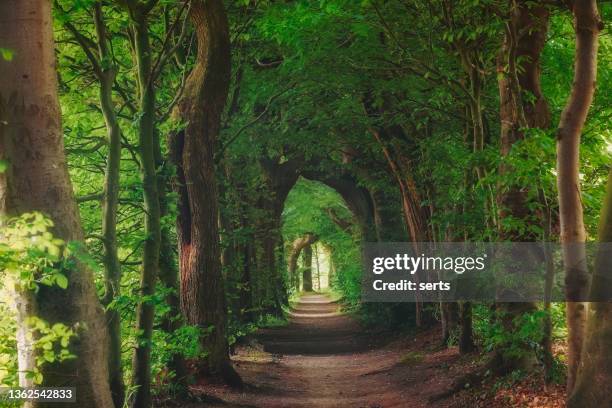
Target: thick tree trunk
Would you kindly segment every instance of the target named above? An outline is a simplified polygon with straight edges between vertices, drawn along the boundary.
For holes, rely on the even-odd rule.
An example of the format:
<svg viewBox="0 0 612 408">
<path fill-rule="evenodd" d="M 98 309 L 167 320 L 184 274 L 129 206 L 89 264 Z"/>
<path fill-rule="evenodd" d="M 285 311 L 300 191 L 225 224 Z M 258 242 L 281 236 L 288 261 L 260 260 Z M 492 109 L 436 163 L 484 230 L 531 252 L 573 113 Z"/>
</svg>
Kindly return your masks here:
<svg viewBox="0 0 612 408">
<path fill-rule="evenodd" d="M 282 305 L 288 303 L 287 294 L 280 268 L 283 262 L 278 262 L 284 251 L 282 243 L 282 214 L 286 198 L 298 179 L 299 175 L 298 169 L 302 163 L 301 159 L 293 159 L 279 164 L 280 158 L 261 158 L 259 162 L 265 185 L 265 189 L 257 201 L 256 208 L 261 212 L 256 221 L 255 242 L 255 257 L 257 269 L 256 273 L 253 277 L 254 283 L 253 287 L 255 304 L 254 305 L 261 315 L 267 313 L 282 316 Z"/>
<path fill-rule="evenodd" d="M 612 406 L 612 354 L 610 350 L 612 346 L 612 293 L 612 258 L 611 254 L 612 238 L 612 169 L 608 175 L 607 191 L 599 222 L 599 241 L 601 245 L 596 258 L 591 288 L 591 298 L 595 301 L 590 304 L 585 335 L 586 340 L 583 349 L 580 363 L 572 392 L 569 396 L 567 407 L 572 408 L 584 408 Z"/>
<path fill-rule="evenodd" d="M 67 242 L 82 241 L 83 235 L 78 211 L 69 178 L 64 152 L 60 107 L 58 102 L 51 10 L 51 3 L 47 1 L 20 0 L 0 2 L 2 21 L 0 25 L 0 45 L 15 52 L 11 61 L 0 60 L 0 159 L 8 163 L 8 169 L 0 175 L 0 214 L 11 216 L 36 211 L 44 213 L 54 221 L 53 234 Z M 63 271 L 70 281 L 67 289 L 43 286 L 29 299 L 34 303 L 24 310 L 33 312 L 51 325 L 61 323 L 73 327 L 80 326 L 78 341 L 73 341 L 70 347 L 77 359 L 42 364 L 43 387 L 77 387 L 77 405 L 81 407 L 112 408 L 113 404 L 108 381 L 107 350 L 108 342 L 103 313 L 94 288 L 92 271 L 77 261 L 70 270 Z M 49 406 L 48 403 L 35 402 L 30 406 L 39 407 Z M 22 321 L 18 324 L 23 327 L 26 323 Z"/>
<path fill-rule="evenodd" d="M 456 330 L 459 322 L 459 306 L 457 302 L 441 302 L 440 305 L 441 316 L 442 330 L 442 344 L 446 346 L 451 339 L 453 334 Z"/>
<path fill-rule="evenodd" d="M 229 349 L 226 336 L 227 318 L 225 291 L 221 268 L 218 222 L 218 193 L 215 175 L 214 150 L 220 127 L 220 119 L 226 101 L 230 79 L 230 46 L 228 24 L 223 4 L 220 0 L 197 0 L 192 2 L 189 16 L 195 29 L 198 46 L 195 65 L 186 83 L 184 94 L 175 111 L 175 117 L 187 126 L 171 140 L 173 158 L 177 167 L 179 202 L 179 211 L 177 227 L 181 284 L 181 307 L 187 323 L 211 330 L 201 337 L 201 342 L 208 355 L 198 368 L 198 375 L 217 377 L 231 384 L 240 384 L 241 380 L 233 368 L 229 359 Z"/>
<path fill-rule="evenodd" d="M 313 292 L 312 267 L 312 256 L 313 258 L 312 246 L 309 244 L 304 247 L 302 252 L 303 254 L 303 260 L 304 266 L 302 278 L 303 284 L 303 291 L 308 292 Z"/>
<path fill-rule="evenodd" d="M 576 38 L 574 78 L 571 94 L 561 115 L 557 136 L 557 185 L 559 193 L 559 212 L 566 283 L 568 340 L 568 376 L 567 389 L 569 394 L 573 389 L 582 351 L 587 312 L 587 304 L 583 302 L 588 292 L 589 279 L 584 244 L 586 238 L 580 189 L 580 142 L 581 134 L 594 94 L 596 81 L 597 65 L 598 35 L 602 25 L 595 0 L 576 0 L 571 3 L 573 9 Z"/>
<path fill-rule="evenodd" d="M 456 302 L 441 302 L 440 305 L 440 311 L 442 326 L 442 344 L 447 345 L 453 334 L 457 330 L 457 326 L 459 322 L 459 304 Z"/>
<path fill-rule="evenodd" d="M 525 137 L 524 128 L 547 128 L 550 124 L 550 114 L 548 105 L 542 94 L 540 83 L 540 56 L 545 44 L 549 13 L 546 5 L 533 6 L 524 0 L 510 0 L 511 12 L 507 25 L 503 46 L 498 58 L 498 83 L 500 95 L 501 141 L 501 157 L 509 155 L 514 144 Z M 517 219 L 527 223 L 533 222 L 533 217 L 529 209 L 527 186 L 511 185 L 503 187 L 498 197 L 499 234 L 502 240 L 521 241 L 532 241 L 538 238 L 506 227 L 505 218 Z M 528 345 L 515 345 L 509 344 L 498 347 L 495 358 L 500 373 L 519 368 L 529 368 L 536 358 L 530 351 Z M 503 327 L 507 330 L 512 331 L 516 330 L 514 322 L 516 317 L 536 310 L 535 304 L 525 303 L 523 304 L 499 304 L 498 308 Z M 511 174 L 513 169 L 503 163 L 498 170 L 502 176 Z M 506 347 L 517 347 L 524 348 L 523 353 L 507 353 Z M 523 97 L 528 93 L 533 100 L 528 100 Z"/>
<path fill-rule="evenodd" d="M 254 293 L 256 301 L 255 307 L 260 315 L 267 314 L 282 316 L 282 305 L 284 303 L 285 289 L 279 266 L 283 264 L 278 262 L 278 251 L 282 251 L 281 219 L 282 209 L 282 204 L 276 193 L 271 193 L 272 197 L 266 197 L 259 201 L 258 205 L 262 216 L 256 220 L 255 244 L 256 264 L 256 273 L 254 277 Z"/>
</svg>

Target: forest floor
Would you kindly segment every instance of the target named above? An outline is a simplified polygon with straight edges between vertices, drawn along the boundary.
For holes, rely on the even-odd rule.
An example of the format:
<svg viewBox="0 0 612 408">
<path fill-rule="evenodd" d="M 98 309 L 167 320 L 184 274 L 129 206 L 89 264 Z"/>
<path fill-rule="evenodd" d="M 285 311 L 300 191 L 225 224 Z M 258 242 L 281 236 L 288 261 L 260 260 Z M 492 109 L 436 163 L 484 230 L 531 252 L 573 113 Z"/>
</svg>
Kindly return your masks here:
<svg viewBox="0 0 612 408">
<path fill-rule="evenodd" d="M 531 377 L 505 385 L 498 382 L 441 397 L 446 391 L 454 388 L 456 379 L 477 370 L 481 362 L 476 355 L 460 356 L 456 348 L 441 347 L 439 329 L 424 331 L 414 336 L 400 336 L 364 330 L 354 318 L 340 312 L 340 305 L 325 295 L 311 294 L 302 297 L 294 307 L 287 326 L 260 330 L 250 345 L 238 347 L 233 357 L 234 365 L 247 385 L 241 390 L 210 384 L 201 384 L 191 389 L 203 402 L 180 405 L 191 408 L 201 407 L 314 408 L 350 408 L 431 407 L 452 408 L 475 407 L 561 407 L 563 399 L 562 387 L 550 387 L 546 392 Z"/>
</svg>

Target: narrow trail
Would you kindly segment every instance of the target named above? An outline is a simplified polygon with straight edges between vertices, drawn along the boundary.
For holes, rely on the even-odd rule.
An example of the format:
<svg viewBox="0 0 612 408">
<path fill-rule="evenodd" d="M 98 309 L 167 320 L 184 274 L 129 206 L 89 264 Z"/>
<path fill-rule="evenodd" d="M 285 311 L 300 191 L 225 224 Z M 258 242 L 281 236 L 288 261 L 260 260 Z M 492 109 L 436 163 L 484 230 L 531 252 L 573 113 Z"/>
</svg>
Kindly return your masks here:
<svg viewBox="0 0 612 408">
<path fill-rule="evenodd" d="M 302 407 L 319 408 L 370 408 L 447 406 L 442 403 L 430 404 L 428 398 L 444 390 L 452 380 L 449 375 L 448 366 L 458 358 L 456 351 L 448 350 L 423 354 L 423 347 L 432 349 L 437 341 L 432 333 L 415 338 L 390 341 L 384 333 L 368 333 L 351 317 L 340 312 L 339 305 L 325 295 L 312 294 L 303 296 L 292 311 L 289 324 L 284 327 L 260 330 L 257 335 L 257 342 L 247 347 L 239 348 L 233 359 L 236 367 L 247 385 L 244 390 L 238 391 L 219 386 L 203 386 L 202 393 L 207 395 L 206 406 L 219 407 L 296 408 Z"/>
</svg>

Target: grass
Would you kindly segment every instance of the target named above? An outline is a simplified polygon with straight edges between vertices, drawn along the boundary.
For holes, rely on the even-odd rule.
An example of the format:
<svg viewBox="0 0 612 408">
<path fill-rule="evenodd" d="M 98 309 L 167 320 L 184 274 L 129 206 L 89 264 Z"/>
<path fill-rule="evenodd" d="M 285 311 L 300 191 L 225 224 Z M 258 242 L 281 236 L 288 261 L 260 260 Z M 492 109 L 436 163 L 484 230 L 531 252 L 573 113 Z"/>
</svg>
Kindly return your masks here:
<svg viewBox="0 0 612 408">
<path fill-rule="evenodd" d="M 424 354 L 419 352 L 412 351 L 403 355 L 400 359 L 399 363 L 405 365 L 415 365 L 423 361 L 423 360 L 425 356 Z"/>
</svg>

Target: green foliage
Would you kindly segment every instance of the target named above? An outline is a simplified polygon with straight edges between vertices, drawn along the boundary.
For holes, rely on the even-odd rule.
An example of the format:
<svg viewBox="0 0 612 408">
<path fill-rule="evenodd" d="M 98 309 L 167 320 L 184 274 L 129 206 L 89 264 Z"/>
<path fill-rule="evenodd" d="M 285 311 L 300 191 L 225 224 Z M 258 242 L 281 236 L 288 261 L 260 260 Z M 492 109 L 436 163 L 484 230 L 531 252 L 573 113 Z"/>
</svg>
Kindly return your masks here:
<svg viewBox="0 0 612 408">
<path fill-rule="evenodd" d="M 14 386 L 18 384 L 17 369 L 18 365 L 17 360 L 17 347 L 16 340 L 17 324 L 13 310 L 5 303 L 3 299 L 0 303 L 0 386 L 5 387 Z M 5 293 L 1 292 L 3 297 L 5 297 Z"/>
<path fill-rule="evenodd" d="M 354 219 L 340 196 L 334 191 L 321 183 L 300 179 L 288 196 L 283 213 L 283 234 L 285 241 L 289 246 L 297 238 L 309 232 L 316 233 L 319 243 L 331 250 L 331 261 L 337 273 L 333 277 L 331 286 L 339 291 L 348 303 L 354 305 L 359 303 L 361 295 L 361 263 L 359 245 L 360 237 L 355 224 L 348 231 L 335 224 L 328 212 L 333 211 L 336 216 L 353 224 Z"/>
<path fill-rule="evenodd" d="M 65 290 L 69 284 L 66 272 L 75 260 L 75 255 L 80 260 L 85 258 L 78 252 L 78 246 L 66 245 L 64 241 L 52 235 L 53 222 L 40 213 L 27 213 L 0 221 L 0 276 L 2 284 L 0 288 L 0 310 L 4 311 L 0 320 L 0 384 L 16 386 L 17 378 L 16 343 L 15 336 L 17 325 L 13 302 L 15 298 L 22 297 L 35 299 L 34 295 L 40 290 L 40 286 L 55 286 Z M 37 316 L 28 316 L 25 321 L 19 322 L 25 331 L 25 340 L 32 343 L 36 358 L 34 370 L 25 374 L 39 385 L 43 380 L 40 367 L 44 364 L 64 361 L 75 357 L 69 350 L 70 343 L 77 335 L 74 329 L 61 323 L 50 324 Z"/>
<path fill-rule="evenodd" d="M 296 171 L 334 176 L 348 174 L 372 195 L 383 194 L 383 210 L 395 215 L 395 240 L 406 241 L 397 177 L 413 177 L 423 212 L 428 214 L 426 229 L 433 240 L 493 241 L 499 239 L 499 227 L 535 237 L 557 240 L 557 231 L 545 238 L 542 217 L 545 205 L 556 219 L 555 127 L 571 89 L 574 35 L 570 13 L 552 13 L 547 44 L 541 59 L 543 92 L 552 109 L 551 129 L 524 129 L 524 136 L 502 160 L 499 150 L 499 102 L 497 78 L 508 75 L 508 67 L 495 67 L 509 4 L 498 0 L 414 1 L 331 0 L 284 2 L 238 0 L 227 3 L 232 41 L 232 86 L 221 126 L 216 162 L 220 195 L 221 249 L 241 251 L 223 266 L 229 308 L 228 339 L 232 345 L 258 328 L 286 324 L 282 318 L 265 314 L 266 304 L 243 304 L 269 276 L 260 269 L 258 241 L 280 232 L 276 266 L 289 289 L 284 256 L 295 239 L 308 232 L 316 234 L 322 247 L 329 251 L 335 272 L 331 284 L 350 310 L 357 311 L 367 324 L 413 325 L 414 304 L 361 304 L 361 230 L 343 197 L 325 185 L 301 177 L 282 204 L 282 224 L 269 228 L 269 203 L 274 200 L 275 175 L 264 172 L 262 162 L 295 165 Z M 108 152 L 107 131 L 100 107 L 98 81 L 87 53 L 68 28 L 69 23 L 84 37 L 87 50 L 97 54 L 97 36 L 92 17 L 93 0 L 57 0 L 54 18 L 64 137 L 69 169 L 86 237 L 85 247 L 53 238 L 51 221 L 36 213 L 3 221 L 0 237 L 0 274 L 2 284 L 0 309 L 0 384 L 16 383 L 14 314 L 9 306 L 13 287 L 37 293 L 42 285 L 68 289 L 72 263 L 85 262 L 94 272 L 100 296 L 104 290 L 101 212 Z M 122 266 L 121 293 L 106 306 L 121 314 L 125 373 L 129 372 L 131 348 L 141 337 L 133 328 L 135 305 L 144 300 L 155 306 L 155 324 L 157 329 L 164 318 L 178 319 L 165 300 L 173 291 L 158 284 L 155 296 L 140 299 L 140 265 L 145 237 L 142 221 L 145 214 L 136 129 L 140 116 L 129 13 L 116 2 L 102 2 L 110 56 L 99 60 L 101 67 L 116 70 L 112 99 L 122 136 L 121 173 L 117 219 L 118 255 Z M 157 93 L 155 126 L 161 153 L 157 171 L 163 182 L 173 180 L 176 172 L 168 163 L 165 139 L 185 127 L 170 115 L 193 66 L 195 47 L 190 26 L 184 39 L 178 37 L 183 18 L 179 1 L 158 1 L 149 22 L 154 62 L 161 64 L 153 82 Z M 596 97 L 583 133 L 581 149 L 582 199 L 589 238 L 595 236 L 610 160 L 611 70 L 600 69 Z M 474 315 L 475 335 L 486 352 L 504 344 L 510 356 L 538 349 L 543 315 L 541 311 L 521 317 L 518 331 L 506 334 L 488 305 L 476 305 Z M 205 355 L 197 340 L 203 329 L 184 325 L 173 334 L 155 330 L 152 347 L 153 370 L 160 389 L 172 383 L 173 375 L 166 367 L 174 354 L 196 359 Z M 73 329 L 32 320 L 41 347 L 43 363 L 71 357 L 63 352 L 73 335 Z M 485 124 L 485 148 L 474 153 L 468 107 L 471 96 L 466 68 L 476 67 L 482 78 L 482 113 Z M 498 219 L 497 195 L 526 185 L 528 217 Z M 167 193 L 167 214 L 161 221 L 173 248 L 176 244 L 175 225 L 177 215 L 176 194 Z M 599 67 L 612 65 L 612 39 L 608 34 L 600 36 Z M 552 306 L 555 338 L 566 337 L 562 306 Z M 405 174 L 394 174 L 383 152 L 384 147 L 406 162 Z M 0 58 L 11 62 L 16 51 L 0 47 Z M 610 21 L 612 7 L 601 4 L 603 21 Z M 330 212 L 352 225 L 343 229 L 332 220 Z M 386 130 L 380 142 L 373 137 L 373 130 Z M 484 167 L 485 177 L 478 180 L 473 169 Z M 9 161 L 1 159 L 0 175 L 8 170 Z M 500 165 L 510 166 L 514 171 L 501 175 Z M 171 266 L 176 268 L 175 253 L 168 253 Z M 527 102 L 534 96 L 524 93 Z"/>
<path fill-rule="evenodd" d="M 507 331 L 502 324 L 503 315 L 493 310 L 491 305 L 478 304 L 473 308 L 474 330 L 475 337 L 486 353 L 495 350 L 502 350 L 504 358 L 520 357 L 533 352 L 542 362 L 544 357 L 541 342 L 543 334 L 543 321 L 547 312 L 543 310 L 538 310 L 520 315 L 514 319 L 513 326 L 517 330 Z M 552 330 L 553 342 L 563 340 L 567 335 L 564 303 L 553 303 L 551 308 Z M 555 381 L 562 381 L 564 370 L 563 356 L 555 356 L 553 360 L 553 368 L 552 373 Z"/>
<path fill-rule="evenodd" d="M 8 61 L 12 61 L 14 55 L 14 51 L 6 48 L 0 48 L 0 55 L 1 55 L 3 60 Z"/>
<path fill-rule="evenodd" d="M 69 347 L 70 343 L 77 335 L 73 329 L 61 323 L 56 323 L 51 326 L 43 320 L 34 316 L 30 316 L 25 323 L 30 329 L 26 337 L 33 341 L 36 358 L 36 367 L 32 372 L 28 372 L 26 376 L 32 378 L 35 384 L 41 384 L 43 379 L 40 368 L 43 364 L 59 362 L 76 358 L 76 356 L 70 352 Z"/>
<path fill-rule="evenodd" d="M 38 291 L 39 285 L 51 286 L 56 285 L 64 289 L 68 286 L 68 278 L 62 273 L 62 269 L 69 261 L 70 250 L 61 239 L 54 238 L 51 231 L 54 223 L 39 213 L 29 213 L 15 218 L 11 218 L 3 222 L 0 239 L 0 268 L 3 272 L 4 278 L 13 282 L 22 290 Z"/>
</svg>

